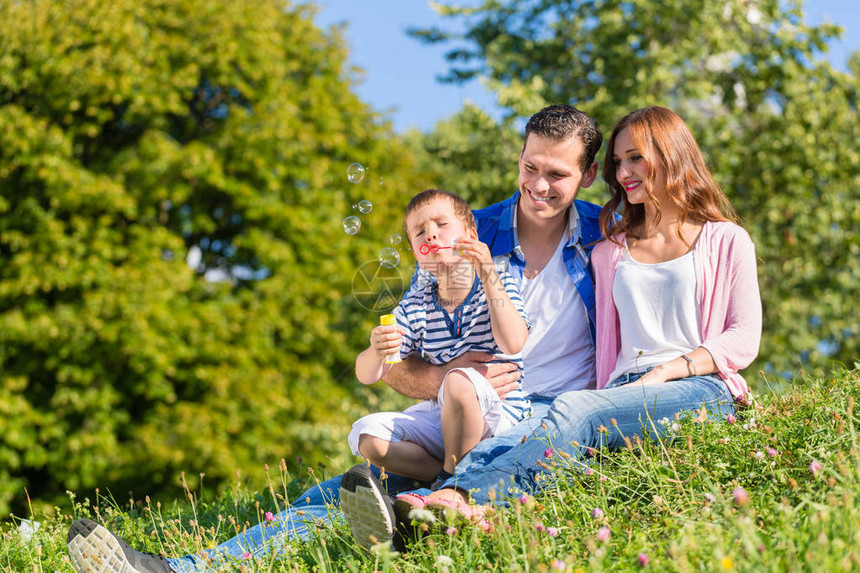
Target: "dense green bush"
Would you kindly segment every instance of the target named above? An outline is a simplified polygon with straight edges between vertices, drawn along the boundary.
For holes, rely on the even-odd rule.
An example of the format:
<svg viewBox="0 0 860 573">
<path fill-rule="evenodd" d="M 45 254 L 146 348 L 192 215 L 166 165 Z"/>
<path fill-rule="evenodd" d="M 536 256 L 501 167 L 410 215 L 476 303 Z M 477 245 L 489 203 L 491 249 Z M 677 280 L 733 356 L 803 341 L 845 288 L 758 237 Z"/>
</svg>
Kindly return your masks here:
<svg viewBox="0 0 860 573">
<path fill-rule="evenodd" d="M 354 95 L 340 32 L 315 28 L 312 8 L 275 1 L 132 0 L 18 1 L 0 1 L 0 328 L 0 512 L 7 512 L 12 496 L 49 499 L 60 492 L 98 486 L 151 492 L 176 485 L 179 472 L 206 473 L 211 483 L 301 452 L 309 462 L 345 452 L 344 431 L 357 409 L 351 363 L 376 316 L 351 295 L 353 276 L 364 263 L 374 262 L 389 233 L 399 231 L 402 207 L 414 188 L 408 174 L 410 159 L 385 123 Z M 341 221 L 348 214 L 360 215 L 366 224 L 355 237 L 344 234 Z M 369 167 L 364 181 L 349 183 L 345 172 L 353 161 Z M 351 206 L 362 198 L 376 205 L 370 214 L 355 213 Z M 391 274 L 409 273 L 408 262 Z"/>
</svg>

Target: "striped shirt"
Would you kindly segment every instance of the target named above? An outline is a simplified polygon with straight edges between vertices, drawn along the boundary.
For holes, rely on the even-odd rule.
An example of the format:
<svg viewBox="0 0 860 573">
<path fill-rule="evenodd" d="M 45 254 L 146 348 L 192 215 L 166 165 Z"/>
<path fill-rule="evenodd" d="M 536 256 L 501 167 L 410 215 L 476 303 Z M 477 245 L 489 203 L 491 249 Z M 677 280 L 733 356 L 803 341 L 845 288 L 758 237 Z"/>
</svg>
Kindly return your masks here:
<svg viewBox="0 0 860 573">
<path fill-rule="evenodd" d="M 394 313 L 403 336 L 400 351 L 402 358 L 417 351 L 426 361 L 436 365 L 445 364 L 469 351 L 485 352 L 497 355 L 498 362 L 509 361 L 516 363 L 521 372 L 523 367 L 521 354 L 509 355 L 503 354 L 494 340 L 487 298 L 481 281 L 476 277 L 469 293 L 461 304 L 451 314 L 438 303 L 438 288 L 435 281 L 414 284 L 404 296 Z M 518 387 L 507 395 L 502 405 L 504 412 L 518 422 L 530 414 L 531 408 L 527 394 L 522 391 L 522 376 L 518 381 Z M 512 303 L 522 317 L 528 322 L 521 296 L 512 276 L 504 271 L 499 271 L 499 277 Z"/>
</svg>

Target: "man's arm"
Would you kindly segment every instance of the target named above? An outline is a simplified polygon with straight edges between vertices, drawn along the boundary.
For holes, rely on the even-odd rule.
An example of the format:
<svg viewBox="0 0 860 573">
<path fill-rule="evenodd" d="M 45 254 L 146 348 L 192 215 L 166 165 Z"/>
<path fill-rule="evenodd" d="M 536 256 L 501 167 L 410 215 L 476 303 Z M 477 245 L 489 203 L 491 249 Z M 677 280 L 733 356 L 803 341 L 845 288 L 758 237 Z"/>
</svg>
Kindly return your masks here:
<svg viewBox="0 0 860 573">
<path fill-rule="evenodd" d="M 495 358 L 491 354 L 480 352 L 468 352 L 444 365 L 432 365 L 416 355 L 411 355 L 400 363 L 392 366 L 383 376 L 382 380 L 396 391 L 408 397 L 418 399 L 436 399 L 443 380 L 448 371 L 454 368 L 473 368 L 486 378 L 501 398 L 517 387 L 517 381 L 520 376 L 519 370 L 514 362 L 488 363 Z"/>
</svg>

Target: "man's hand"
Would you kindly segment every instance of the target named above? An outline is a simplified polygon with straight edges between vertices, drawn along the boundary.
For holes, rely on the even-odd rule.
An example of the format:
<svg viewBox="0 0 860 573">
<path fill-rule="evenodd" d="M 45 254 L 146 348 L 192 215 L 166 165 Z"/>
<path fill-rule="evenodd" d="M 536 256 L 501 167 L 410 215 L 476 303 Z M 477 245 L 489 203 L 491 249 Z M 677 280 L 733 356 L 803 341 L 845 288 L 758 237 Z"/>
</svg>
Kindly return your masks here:
<svg viewBox="0 0 860 573">
<path fill-rule="evenodd" d="M 507 394 L 517 388 L 517 380 L 521 377 L 521 372 L 515 363 L 511 362 L 490 363 L 497 358 L 493 354 L 473 351 L 466 353 L 446 364 L 446 368 L 473 368 L 488 380 L 501 399 L 505 398 Z"/>
</svg>

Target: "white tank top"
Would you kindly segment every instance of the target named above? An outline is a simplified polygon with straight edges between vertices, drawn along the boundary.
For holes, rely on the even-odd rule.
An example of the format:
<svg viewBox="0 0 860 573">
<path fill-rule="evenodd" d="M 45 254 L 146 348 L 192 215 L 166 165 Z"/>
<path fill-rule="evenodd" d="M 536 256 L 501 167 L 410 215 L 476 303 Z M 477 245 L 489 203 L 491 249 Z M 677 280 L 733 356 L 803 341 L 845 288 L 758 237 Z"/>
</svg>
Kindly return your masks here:
<svg viewBox="0 0 860 573">
<path fill-rule="evenodd" d="M 634 260 L 626 249 L 617 267 L 612 286 L 613 299 L 620 320 L 621 346 L 615 369 L 609 377 L 610 381 L 629 373 L 639 372 L 676 358 L 697 348 L 701 343 L 699 310 L 696 298 L 696 278 L 694 262 L 695 250 L 673 260 L 652 264 L 640 263 Z"/>
</svg>

